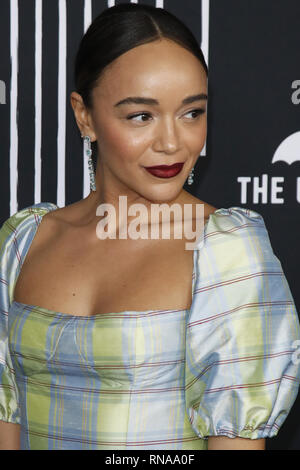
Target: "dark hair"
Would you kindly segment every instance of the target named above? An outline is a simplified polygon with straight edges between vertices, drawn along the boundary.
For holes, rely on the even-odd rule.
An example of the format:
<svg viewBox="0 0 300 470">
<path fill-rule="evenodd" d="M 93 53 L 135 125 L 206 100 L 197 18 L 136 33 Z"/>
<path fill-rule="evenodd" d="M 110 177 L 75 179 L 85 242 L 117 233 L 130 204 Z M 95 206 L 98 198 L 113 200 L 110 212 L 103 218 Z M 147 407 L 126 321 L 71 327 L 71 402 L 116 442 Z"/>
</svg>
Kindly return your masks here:
<svg viewBox="0 0 300 470">
<path fill-rule="evenodd" d="M 208 69 L 201 49 L 194 35 L 184 23 L 165 9 L 139 4 L 127 3 L 107 8 L 92 22 L 82 39 L 75 60 L 75 72 L 74 77 L 76 90 L 81 96 L 86 107 L 92 109 L 92 90 L 96 87 L 101 74 L 107 66 L 124 53 L 140 45 L 155 41 L 162 38 L 167 38 L 179 44 L 197 57 L 208 76 Z M 97 143 L 93 142 L 93 148 L 94 166 L 96 166 L 96 157 Z"/>
</svg>

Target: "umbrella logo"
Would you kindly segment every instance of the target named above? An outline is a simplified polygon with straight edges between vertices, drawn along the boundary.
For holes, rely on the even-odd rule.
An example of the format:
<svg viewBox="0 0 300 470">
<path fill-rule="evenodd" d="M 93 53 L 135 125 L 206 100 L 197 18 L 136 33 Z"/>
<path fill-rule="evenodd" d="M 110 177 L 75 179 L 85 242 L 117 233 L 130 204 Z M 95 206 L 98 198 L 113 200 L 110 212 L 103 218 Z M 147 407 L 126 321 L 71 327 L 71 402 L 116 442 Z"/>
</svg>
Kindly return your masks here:
<svg viewBox="0 0 300 470">
<path fill-rule="evenodd" d="M 282 161 L 290 165 L 297 161 L 300 161 L 300 131 L 294 133 L 285 139 L 279 146 L 275 152 L 271 163 L 275 163 L 279 161 Z"/>
</svg>

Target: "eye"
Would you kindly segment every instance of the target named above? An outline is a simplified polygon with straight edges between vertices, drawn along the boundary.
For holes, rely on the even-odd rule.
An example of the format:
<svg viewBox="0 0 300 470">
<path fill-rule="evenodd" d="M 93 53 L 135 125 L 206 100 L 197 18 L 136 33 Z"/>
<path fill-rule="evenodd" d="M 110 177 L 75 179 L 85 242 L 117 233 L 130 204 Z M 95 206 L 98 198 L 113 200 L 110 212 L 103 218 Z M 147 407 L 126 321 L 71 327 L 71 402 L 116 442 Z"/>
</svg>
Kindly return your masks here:
<svg viewBox="0 0 300 470">
<path fill-rule="evenodd" d="M 148 118 L 147 120 L 140 120 L 134 119 L 142 116 L 151 117 L 151 115 L 147 113 L 139 113 L 137 114 L 127 116 L 127 119 L 130 120 L 138 122 L 147 122 Z"/>
<path fill-rule="evenodd" d="M 191 120 L 196 120 L 200 115 L 205 113 L 205 110 L 201 108 L 197 108 L 197 109 L 192 110 L 187 113 L 186 113 L 185 117 L 188 114 L 196 114 L 196 116 Z"/>
</svg>

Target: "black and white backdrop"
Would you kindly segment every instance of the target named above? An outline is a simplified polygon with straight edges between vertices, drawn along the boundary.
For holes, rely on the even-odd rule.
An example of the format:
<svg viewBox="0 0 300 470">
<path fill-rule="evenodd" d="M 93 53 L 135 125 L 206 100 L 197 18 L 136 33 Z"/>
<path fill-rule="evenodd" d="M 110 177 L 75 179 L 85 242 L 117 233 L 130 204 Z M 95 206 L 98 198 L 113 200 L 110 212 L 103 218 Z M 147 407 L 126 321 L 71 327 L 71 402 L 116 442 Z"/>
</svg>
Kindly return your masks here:
<svg viewBox="0 0 300 470">
<path fill-rule="evenodd" d="M 206 144 L 195 168 L 194 185 L 184 188 L 216 207 L 247 207 L 258 212 L 264 217 L 274 252 L 281 262 L 300 313 L 299 273 L 300 189 L 300 1 L 295 0 L 137 0 L 133 3 L 148 4 L 164 8 L 177 15 L 192 29 L 203 50 L 209 69 L 208 135 Z M 1 193 L 0 224 L 16 211 L 38 202 L 52 202 L 62 207 L 87 196 L 89 188 L 88 173 L 83 154 L 82 143 L 70 103 L 70 93 L 74 90 L 73 77 L 74 58 L 81 38 L 92 20 L 105 8 L 124 2 L 111 0 L 0 0 L 0 187 Z M 299 396 L 277 437 L 267 440 L 267 449 L 300 449 L 300 398 Z"/>
</svg>

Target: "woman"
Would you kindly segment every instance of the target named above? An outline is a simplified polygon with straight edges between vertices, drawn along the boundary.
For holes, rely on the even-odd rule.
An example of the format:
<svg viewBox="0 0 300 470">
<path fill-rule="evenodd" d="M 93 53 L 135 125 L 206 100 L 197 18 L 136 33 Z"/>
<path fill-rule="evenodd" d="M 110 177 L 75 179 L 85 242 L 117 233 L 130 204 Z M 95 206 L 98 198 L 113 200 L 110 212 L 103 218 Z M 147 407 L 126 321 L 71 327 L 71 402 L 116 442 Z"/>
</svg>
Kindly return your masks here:
<svg viewBox="0 0 300 470">
<path fill-rule="evenodd" d="M 76 91 L 71 94 L 71 103 L 80 133 L 85 138 L 88 158 L 90 141 L 97 156 L 96 175 L 91 164 L 91 192 L 87 198 L 63 208 L 49 202 L 32 205 L 9 218 L 1 227 L 1 428 L 1 448 L 45 449 L 265 449 L 265 438 L 275 436 L 294 403 L 299 386 L 299 367 L 293 357 L 293 342 L 300 338 L 298 318 L 290 291 L 279 262 L 272 250 L 262 217 L 256 212 L 241 208 L 217 209 L 182 189 L 206 142 L 207 68 L 201 50 L 191 32 L 176 18 L 164 10 L 133 4 L 124 4 L 105 10 L 92 24 L 83 38 L 76 57 L 75 76 Z M 204 228 L 193 250 L 186 249 L 187 238 L 99 238 L 97 230 L 98 222 L 104 219 L 104 212 L 96 212 L 99 205 L 110 204 L 115 210 L 117 236 L 124 227 L 124 215 L 119 205 L 119 196 L 126 196 L 128 211 L 125 229 L 133 219 L 130 209 L 138 202 L 150 217 L 153 203 L 193 207 L 192 228 L 197 226 L 199 205 L 204 208 Z M 147 167 L 178 164 L 175 172 L 151 169 Z M 173 235 L 175 223 L 183 221 L 174 217 L 169 225 Z"/>
</svg>

